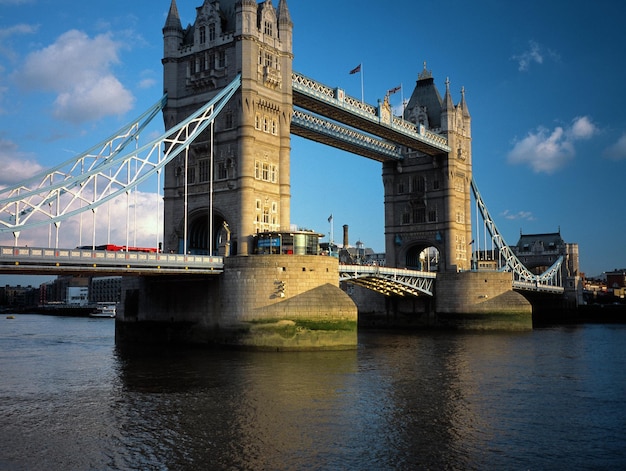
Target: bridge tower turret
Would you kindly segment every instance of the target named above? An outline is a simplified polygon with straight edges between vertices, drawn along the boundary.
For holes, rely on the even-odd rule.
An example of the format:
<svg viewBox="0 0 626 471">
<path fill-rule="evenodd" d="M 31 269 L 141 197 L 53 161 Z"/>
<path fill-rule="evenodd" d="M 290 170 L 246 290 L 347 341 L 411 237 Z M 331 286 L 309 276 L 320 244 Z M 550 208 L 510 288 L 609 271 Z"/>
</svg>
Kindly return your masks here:
<svg viewBox="0 0 626 471">
<path fill-rule="evenodd" d="M 416 124 L 420 129 L 429 130 L 447 137 L 450 150 L 447 154 L 429 155 L 407 148 L 403 150 L 404 160 L 400 163 L 386 162 L 383 167 L 383 178 L 385 193 L 386 250 L 388 263 L 401 267 L 425 270 L 454 271 L 470 269 L 472 252 L 471 201 L 472 160 L 471 149 L 471 119 L 463 90 L 459 104 L 455 106 L 452 99 L 448 79 L 443 100 L 436 86 L 431 72 L 425 68 L 418 76 L 415 88 L 404 112 L 404 119 Z"/>
<path fill-rule="evenodd" d="M 172 1 L 163 32 L 164 44 L 164 88 L 168 95 L 168 102 L 164 112 L 165 128 L 171 128 L 213 97 L 240 73 L 242 86 L 216 120 L 213 131 L 207 130 L 181 157 L 166 166 L 164 197 L 164 250 L 205 254 L 213 247 L 213 254 L 225 255 L 250 254 L 252 236 L 259 231 L 288 229 L 290 222 L 290 125 L 292 113 L 291 87 L 293 26 L 286 0 L 280 0 L 276 8 L 270 0 L 258 3 L 254 0 L 206 0 L 196 10 L 196 21 L 183 30 L 175 0 Z M 213 220 L 209 215 L 210 209 L 211 175 L 213 175 Z"/>
</svg>

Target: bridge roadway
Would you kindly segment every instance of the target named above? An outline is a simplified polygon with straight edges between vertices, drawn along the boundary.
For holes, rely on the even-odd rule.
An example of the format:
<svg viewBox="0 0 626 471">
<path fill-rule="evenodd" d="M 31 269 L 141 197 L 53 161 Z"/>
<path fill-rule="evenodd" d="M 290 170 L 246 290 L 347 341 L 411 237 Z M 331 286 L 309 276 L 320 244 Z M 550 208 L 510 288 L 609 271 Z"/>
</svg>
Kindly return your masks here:
<svg viewBox="0 0 626 471">
<path fill-rule="evenodd" d="M 79 249 L 62 249 L 0 246 L 0 273 L 26 275 L 62 275 L 66 274 L 96 276 L 126 275 L 143 276 L 166 274 L 182 274 L 215 275 L 222 273 L 224 265 L 222 257 L 209 256 L 142 252 L 134 252 Z"/>
<path fill-rule="evenodd" d="M 296 109 L 292 120 L 291 133 L 297 135 L 379 161 L 403 159 L 398 147 L 402 145 L 422 152 L 429 155 L 435 155 L 450 152 L 447 138 L 394 115 L 390 107 L 387 111 L 384 105 L 376 107 L 348 95 L 341 89 L 329 87 L 303 75 L 293 72 L 292 77 L 293 105 L 316 114 L 312 115 Z M 324 118 L 329 116 L 333 121 Z"/>
<path fill-rule="evenodd" d="M 24 275 L 52 275 L 123 276 L 146 276 L 164 274 L 209 275 L 218 275 L 224 271 L 223 257 L 200 255 L 194 255 L 79 249 L 70 249 L 0 246 L 0 273 Z M 433 296 L 434 292 L 435 273 L 375 266 L 347 265 L 339 265 L 339 280 L 356 284 L 386 295 L 415 296 Z"/>
</svg>

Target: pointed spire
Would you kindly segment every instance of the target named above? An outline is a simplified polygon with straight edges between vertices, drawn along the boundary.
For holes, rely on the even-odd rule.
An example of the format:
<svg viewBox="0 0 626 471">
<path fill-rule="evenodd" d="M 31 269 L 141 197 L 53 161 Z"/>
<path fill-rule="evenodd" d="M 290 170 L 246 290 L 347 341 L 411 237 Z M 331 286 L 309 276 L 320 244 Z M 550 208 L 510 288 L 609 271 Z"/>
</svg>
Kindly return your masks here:
<svg viewBox="0 0 626 471">
<path fill-rule="evenodd" d="M 171 0 L 171 3 L 167 18 L 163 29 L 166 30 L 174 29 L 175 30 L 182 30 L 182 24 L 180 18 L 179 12 L 177 6 L 176 0 Z"/>
<path fill-rule="evenodd" d="M 289 10 L 287 4 L 287 0 L 279 0 L 278 11 L 278 17 L 279 23 L 292 25 L 292 23 Z"/>
<path fill-rule="evenodd" d="M 450 82 L 449 78 L 447 78 L 445 83 L 446 87 L 446 89 L 442 106 L 442 110 L 444 111 L 448 111 L 449 112 L 454 110 L 455 109 L 453 101 L 451 96 L 450 89 Z"/>
<path fill-rule="evenodd" d="M 466 88 L 462 87 L 461 92 L 461 101 L 459 105 L 461 107 L 463 114 L 464 117 L 470 117 L 470 115 L 465 98 L 465 89 Z"/>
</svg>

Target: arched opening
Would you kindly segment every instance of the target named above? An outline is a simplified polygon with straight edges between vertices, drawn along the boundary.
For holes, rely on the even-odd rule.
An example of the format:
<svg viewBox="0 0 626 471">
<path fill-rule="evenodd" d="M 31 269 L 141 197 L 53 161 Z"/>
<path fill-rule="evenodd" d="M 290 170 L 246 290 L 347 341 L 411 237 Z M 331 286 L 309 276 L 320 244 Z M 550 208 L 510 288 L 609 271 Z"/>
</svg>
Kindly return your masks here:
<svg viewBox="0 0 626 471">
<path fill-rule="evenodd" d="M 406 268 L 410 269 L 430 272 L 434 272 L 438 271 L 441 263 L 440 253 L 438 248 L 431 245 L 422 244 L 418 245 L 415 245 L 407 250 L 405 258 L 405 264 Z"/>
<path fill-rule="evenodd" d="M 223 217 L 219 215 L 214 215 L 213 222 L 213 241 L 212 254 L 209 253 L 211 249 L 209 242 L 209 221 L 207 215 L 199 215 L 191 218 L 188 230 L 188 240 L 187 249 L 190 254 L 199 255 L 229 256 L 233 254 L 231 247 L 230 227 Z"/>
</svg>

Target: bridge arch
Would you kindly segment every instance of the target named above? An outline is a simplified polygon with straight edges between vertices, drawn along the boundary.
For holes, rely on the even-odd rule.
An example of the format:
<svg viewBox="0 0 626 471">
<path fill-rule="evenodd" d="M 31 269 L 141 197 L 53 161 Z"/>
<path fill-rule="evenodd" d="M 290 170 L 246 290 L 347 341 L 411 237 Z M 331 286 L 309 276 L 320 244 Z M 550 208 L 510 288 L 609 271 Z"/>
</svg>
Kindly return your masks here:
<svg viewBox="0 0 626 471">
<path fill-rule="evenodd" d="M 209 220 L 207 208 L 202 208 L 192 212 L 189 217 L 187 236 L 188 241 L 187 246 L 187 250 L 190 254 L 197 255 L 212 255 L 227 256 L 235 254 L 236 247 L 231 245 L 231 231 L 229 223 L 223 215 L 218 212 L 214 212 L 213 221 L 213 232 L 212 236 L 213 244 L 213 254 L 209 254 L 210 249 L 209 238 Z"/>
<path fill-rule="evenodd" d="M 401 255 L 404 260 L 404 265 L 406 268 L 416 270 L 428 272 L 436 272 L 443 268 L 444 259 L 442 257 L 442 252 L 440 247 L 429 241 L 415 241 L 405 248 Z"/>
</svg>

